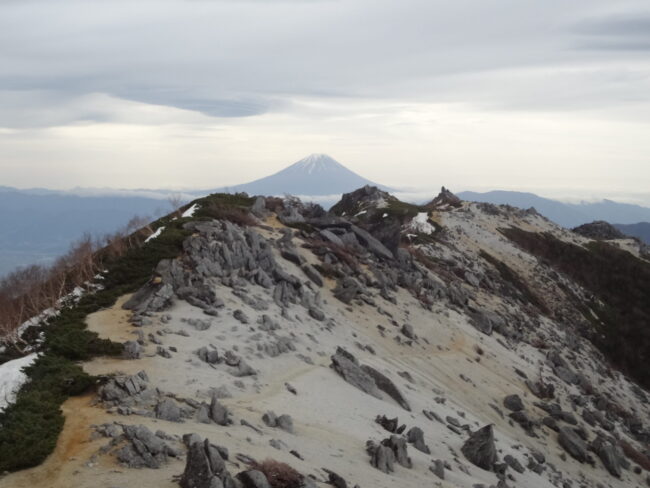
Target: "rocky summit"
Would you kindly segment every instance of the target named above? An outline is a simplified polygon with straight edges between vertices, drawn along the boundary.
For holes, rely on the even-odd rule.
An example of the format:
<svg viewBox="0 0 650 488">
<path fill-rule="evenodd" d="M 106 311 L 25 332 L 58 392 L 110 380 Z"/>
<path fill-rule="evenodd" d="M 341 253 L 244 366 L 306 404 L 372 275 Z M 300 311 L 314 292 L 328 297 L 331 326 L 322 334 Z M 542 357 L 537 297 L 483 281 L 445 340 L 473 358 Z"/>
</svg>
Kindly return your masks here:
<svg viewBox="0 0 650 488">
<path fill-rule="evenodd" d="M 62 306 L 59 317 L 25 329 L 20 350 L 40 355 L 15 403 L 0 416 L 1 487 L 104 487 L 261 488 L 338 487 L 586 488 L 650 486 L 650 328 L 650 263 L 639 242 L 611 233 L 573 232 L 557 226 L 533 210 L 462 201 L 447 189 L 423 207 L 406 203 L 377 188 L 369 185 L 346 195 L 329 211 L 297 199 L 211 194 L 150 225 L 150 235 L 125 254 L 106 258 L 108 263 L 77 302 Z M 59 406 L 65 420 L 38 416 L 40 407 Z M 20 405 L 35 405 L 32 412 L 15 412 Z M 19 424 L 26 414 L 37 420 Z"/>
</svg>

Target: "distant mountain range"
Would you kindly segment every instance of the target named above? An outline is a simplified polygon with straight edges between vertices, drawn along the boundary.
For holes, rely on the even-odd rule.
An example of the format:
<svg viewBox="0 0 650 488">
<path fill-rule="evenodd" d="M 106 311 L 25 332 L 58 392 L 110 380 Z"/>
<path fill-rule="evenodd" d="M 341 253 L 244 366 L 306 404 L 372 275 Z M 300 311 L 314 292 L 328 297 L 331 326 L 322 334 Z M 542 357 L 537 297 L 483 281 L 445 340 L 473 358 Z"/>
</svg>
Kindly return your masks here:
<svg viewBox="0 0 650 488">
<path fill-rule="evenodd" d="M 387 191 L 392 191 L 391 189 L 371 181 L 350 170 L 331 157 L 325 154 L 313 154 L 274 174 L 248 183 L 215 189 L 209 192 L 245 192 L 251 195 L 270 195 L 281 196 L 287 194 L 299 196 L 310 196 L 319 197 L 335 195 L 335 201 L 340 195 L 367 185 L 376 186 Z"/>
<path fill-rule="evenodd" d="M 582 224 L 598 220 L 606 221 L 615 225 L 623 224 L 627 225 L 642 222 L 650 222 L 650 208 L 607 200 L 596 202 L 568 203 L 541 197 L 531 193 L 508 191 L 493 191 L 481 193 L 467 191 L 456 194 L 463 200 L 484 202 L 496 204 L 506 204 L 526 209 L 532 207 L 551 220 L 567 228 L 572 228 Z M 628 227 L 628 231 L 636 231 L 634 226 Z"/>
<path fill-rule="evenodd" d="M 643 241 L 647 244 L 650 244 L 650 222 L 642 222 L 635 224 L 615 224 L 613 225 L 623 233 L 629 236 L 637 237 Z"/>
<path fill-rule="evenodd" d="M 48 263 L 67 250 L 70 244 L 86 232 L 96 235 L 110 233 L 123 226 L 135 215 L 150 216 L 169 211 L 170 207 L 164 198 L 175 193 L 169 190 L 147 190 L 77 189 L 65 192 L 43 189 L 21 190 L 0 186 L 0 248 L 0 277 L 16 267 L 37 263 Z M 367 179 L 350 170 L 329 156 L 322 154 L 313 154 L 274 174 L 248 183 L 202 191 L 186 192 L 181 196 L 187 200 L 215 192 L 245 192 L 252 195 L 295 195 L 307 200 L 312 199 L 327 208 L 339 200 L 341 194 L 350 192 L 366 185 L 376 186 L 385 191 L 397 191 Z M 462 192 L 457 195 L 465 200 L 504 204 L 525 208 L 535 207 L 540 213 L 559 224 L 569 228 L 597 220 L 613 223 L 623 232 L 650 242 L 650 208 L 604 200 L 603 202 L 572 204 L 544 198 L 528 192 L 493 191 L 485 193 Z"/>
</svg>

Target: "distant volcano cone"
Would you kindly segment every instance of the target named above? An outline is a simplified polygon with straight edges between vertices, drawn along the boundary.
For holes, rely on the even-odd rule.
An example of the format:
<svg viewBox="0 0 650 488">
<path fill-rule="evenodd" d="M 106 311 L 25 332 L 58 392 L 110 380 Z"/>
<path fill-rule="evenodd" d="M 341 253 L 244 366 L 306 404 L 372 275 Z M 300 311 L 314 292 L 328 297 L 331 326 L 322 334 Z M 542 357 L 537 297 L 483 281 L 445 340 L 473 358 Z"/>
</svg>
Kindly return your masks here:
<svg viewBox="0 0 650 488">
<path fill-rule="evenodd" d="M 312 154 L 273 175 L 248 183 L 231 187 L 231 191 L 245 192 L 251 195 L 282 195 L 286 194 L 312 196 L 339 195 L 367 185 L 376 186 L 385 189 L 389 188 L 377 184 L 353 172 L 326 154 Z"/>
</svg>

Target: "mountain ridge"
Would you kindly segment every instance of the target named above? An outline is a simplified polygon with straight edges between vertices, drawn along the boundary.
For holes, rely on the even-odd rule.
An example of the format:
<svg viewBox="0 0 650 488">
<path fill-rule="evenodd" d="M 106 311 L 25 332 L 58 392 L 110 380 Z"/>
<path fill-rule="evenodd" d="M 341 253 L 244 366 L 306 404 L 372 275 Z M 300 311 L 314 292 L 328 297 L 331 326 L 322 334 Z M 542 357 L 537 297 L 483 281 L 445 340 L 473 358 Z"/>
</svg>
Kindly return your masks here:
<svg viewBox="0 0 650 488">
<path fill-rule="evenodd" d="M 650 348 L 650 332 L 642 325 L 650 313 L 645 291 L 650 284 L 650 262 L 639 244 L 629 239 L 596 240 L 568 231 L 535 212 L 485 203 L 461 202 L 445 189 L 426 206 L 412 205 L 367 185 L 344 196 L 331 212 L 300 200 L 221 194 L 200 198 L 127 237 L 122 256 L 99 250 L 100 260 L 89 269 L 87 258 L 74 303 L 60 306 L 60 314 L 24 330 L 24 341 L 12 354 L 38 353 L 15 400 L 0 417 L 0 470 L 18 471 L 1 479 L 14 488 L 44 485 L 50 488 L 149 485 L 164 487 L 309 488 L 332 486 L 417 487 L 435 485 L 464 488 L 483 486 L 550 488 L 562 485 L 640 487 L 650 466 L 646 451 L 650 443 L 650 395 L 639 385 L 650 385 L 646 362 Z M 278 471 L 291 478 L 289 485 L 276 482 Z M 82 281 L 98 272 L 97 285 Z M 39 448 L 45 437 L 54 452 Z M 0 364 L 9 353 L 0 350 Z"/>
<path fill-rule="evenodd" d="M 464 191 L 457 194 L 463 200 L 484 202 L 495 204 L 506 204 L 522 208 L 528 208 L 533 207 L 548 218 L 567 228 L 571 228 L 594 221 L 602 220 L 614 224 L 633 224 L 650 221 L 650 208 L 637 205 L 617 202 L 606 199 L 597 202 L 587 203 L 567 203 L 539 196 L 533 193 L 525 192 L 495 190 L 488 192 L 478 192 Z"/>
</svg>

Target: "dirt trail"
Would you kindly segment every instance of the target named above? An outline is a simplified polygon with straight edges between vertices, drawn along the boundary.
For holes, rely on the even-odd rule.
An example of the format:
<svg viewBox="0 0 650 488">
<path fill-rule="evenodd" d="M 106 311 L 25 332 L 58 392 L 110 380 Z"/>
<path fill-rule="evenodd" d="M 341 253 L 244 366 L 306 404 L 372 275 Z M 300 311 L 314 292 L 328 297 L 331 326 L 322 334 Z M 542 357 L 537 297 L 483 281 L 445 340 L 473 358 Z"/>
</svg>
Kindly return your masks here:
<svg viewBox="0 0 650 488">
<path fill-rule="evenodd" d="M 75 473 L 97 450 L 102 441 L 91 441 L 90 436 L 89 425 L 107 422 L 109 416 L 101 409 L 92 406 L 94 394 L 88 394 L 83 396 L 70 398 L 62 406 L 62 410 L 65 417 L 65 424 L 54 451 L 43 464 L 35 468 L 13 474 L 0 480 L 0 485 L 15 488 L 47 487 L 52 488 L 69 488 L 75 485 Z"/>
<path fill-rule="evenodd" d="M 70 398 L 64 402 L 61 408 L 66 421 L 54 451 L 42 464 L 34 468 L 12 474 L 0 480 L 0 486 L 15 488 L 31 488 L 35 487 L 66 488 L 77 486 L 76 473 L 100 447 L 105 440 L 92 441 L 90 426 L 112 421 L 112 417 L 101 408 L 94 406 L 95 392 L 84 395 Z M 87 320 L 89 329 L 99 333 L 103 337 L 122 342 L 133 339 L 132 330 L 127 321 L 128 313 L 120 307 L 129 297 L 128 295 L 118 299 L 115 306 L 90 315 Z M 130 362 L 112 358 L 96 358 L 82 365 L 85 371 L 93 375 L 112 373 L 129 365 Z"/>
</svg>

